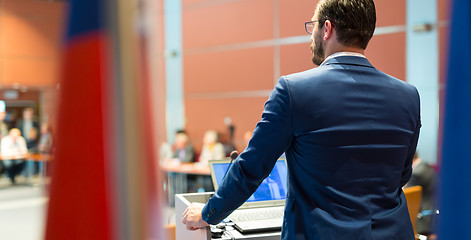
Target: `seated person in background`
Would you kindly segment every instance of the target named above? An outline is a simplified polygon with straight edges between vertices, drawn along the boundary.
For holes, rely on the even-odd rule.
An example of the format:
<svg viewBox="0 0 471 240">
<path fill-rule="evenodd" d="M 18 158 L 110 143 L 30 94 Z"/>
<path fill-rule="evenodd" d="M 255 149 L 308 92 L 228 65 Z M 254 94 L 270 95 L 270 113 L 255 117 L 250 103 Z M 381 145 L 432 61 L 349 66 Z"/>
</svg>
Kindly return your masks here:
<svg viewBox="0 0 471 240">
<path fill-rule="evenodd" d="M 52 132 L 50 125 L 47 123 L 43 123 L 41 126 L 41 136 L 39 140 L 38 149 L 39 152 L 43 154 L 51 154 L 52 152 L 53 143 Z"/>
<path fill-rule="evenodd" d="M 25 139 L 27 148 L 29 153 L 38 153 L 38 146 L 39 142 L 38 133 L 38 129 L 32 126 L 29 130 Z M 25 168 L 24 173 L 23 171 L 24 176 L 28 177 L 33 175 L 33 173 L 35 174 L 39 173 L 39 162 L 31 161 L 27 161 L 25 164 Z"/>
<path fill-rule="evenodd" d="M 38 129 L 34 127 L 33 127 L 31 129 L 30 127 L 28 134 L 27 132 L 27 136 L 29 137 L 25 138 L 28 151 L 31 153 L 37 153 L 38 151 L 39 138 L 38 137 Z"/>
<path fill-rule="evenodd" d="M 5 121 L 6 113 L 7 112 L 1 111 L 0 112 L 0 142 L 2 138 L 8 136 L 9 132 L 8 130 L 9 128 L 9 124 Z M 3 161 L 0 161 L 0 175 L 5 171 L 5 167 L 4 166 Z"/>
<path fill-rule="evenodd" d="M 170 145 L 166 142 L 162 142 L 159 149 L 159 161 L 160 163 L 164 163 L 173 157 L 173 153 Z"/>
<path fill-rule="evenodd" d="M 40 153 L 45 155 L 49 155 L 53 153 L 53 136 L 51 127 L 49 123 L 45 122 L 41 124 L 40 135 L 38 143 L 37 150 Z M 35 162 L 35 173 L 39 173 L 43 171 L 43 162 Z"/>
<path fill-rule="evenodd" d="M 194 149 L 190 143 L 189 144 L 189 139 L 185 131 L 183 130 L 181 130 L 177 131 L 175 138 L 173 159 L 177 159 L 182 163 L 195 162 L 195 153 Z"/>
<path fill-rule="evenodd" d="M 241 152 L 248 146 L 249 141 L 251 138 L 253 134 L 251 131 L 246 131 L 243 136 L 244 142 L 243 148 Z"/>
<path fill-rule="evenodd" d="M 10 130 L 9 135 L 3 138 L 1 142 L 0 148 L 4 164 L 7 170 L 8 176 L 11 180 L 12 184 L 15 184 L 15 176 L 23 170 L 24 166 L 24 159 L 28 152 L 25 139 L 21 137 L 21 133 L 19 129 L 15 128 Z"/>
<path fill-rule="evenodd" d="M 201 166 L 209 166 L 209 160 L 220 160 L 226 158 L 226 152 L 223 144 L 219 142 L 218 135 L 217 131 L 212 130 L 208 130 L 204 135 L 203 140 L 203 144 L 201 153 L 198 164 Z M 197 176 L 197 191 L 199 192 L 210 191 L 214 190 L 210 176 Z"/>
<path fill-rule="evenodd" d="M 216 131 L 210 130 L 205 133 L 203 140 L 203 145 L 199 161 L 201 164 L 205 164 L 207 165 L 209 160 L 220 160 L 225 158 L 225 152 L 223 144 L 219 143 L 218 140 L 218 134 Z"/>
<path fill-rule="evenodd" d="M 189 140 L 187 133 L 183 130 L 176 131 L 175 141 L 173 145 L 173 158 L 165 161 L 167 163 L 173 164 L 184 163 L 190 163 L 196 161 L 195 153 L 194 149 Z M 187 181 L 187 188 L 184 192 L 195 192 L 196 190 L 195 176 L 190 175 L 186 175 Z M 171 172 L 170 176 L 175 179 L 176 174 Z"/>
<path fill-rule="evenodd" d="M 6 117 L 6 112 L 2 111 L 0 111 L 0 140 L 3 137 L 7 136 L 9 132 L 8 129 L 9 129 L 9 125 L 6 121 L 5 119 Z"/>
<path fill-rule="evenodd" d="M 414 156 L 412 165 L 413 169 L 411 178 L 405 187 L 422 186 L 423 190 L 422 197 L 422 201 L 420 211 L 436 209 L 434 198 L 435 194 L 437 175 L 434 169 L 427 163 L 422 161 L 417 152 L 416 152 Z M 433 216 L 425 216 L 416 221 L 416 227 L 417 233 L 425 235 L 429 235 L 434 233 L 434 229 Z"/>
<path fill-rule="evenodd" d="M 21 132 L 21 136 L 22 136 L 27 140 L 29 140 L 29 130 L 32 128 L 40 129 L 40 127 L 39 122 L 35 120 L 34 113 L 34 109 L 30 107 L 28 107 L 23 110 L 23 118 L 19 119 L 16 124 L 16 128 L 18 128 Z"/>
</svg>

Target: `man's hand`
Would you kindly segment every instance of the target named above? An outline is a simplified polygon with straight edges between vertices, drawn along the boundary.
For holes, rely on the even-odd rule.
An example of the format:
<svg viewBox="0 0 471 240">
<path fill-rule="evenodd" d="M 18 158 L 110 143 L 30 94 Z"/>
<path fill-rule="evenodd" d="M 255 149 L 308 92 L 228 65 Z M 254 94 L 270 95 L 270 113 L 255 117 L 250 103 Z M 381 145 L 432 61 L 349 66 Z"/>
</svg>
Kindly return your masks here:
<svg viewBox="0 0 471 240">
<path fill-rule="evenodd" d="M 182 223 L 185 224 L 187 229 L 190 230 L 195 230 L 203 228 L 207 226 L 209 226 L 209 224 L 205 222 L 202 218 L 202 210 L 205 205 L 201 203 L 192 203 L 185 211 L 182 216 Z"/>
</svg>

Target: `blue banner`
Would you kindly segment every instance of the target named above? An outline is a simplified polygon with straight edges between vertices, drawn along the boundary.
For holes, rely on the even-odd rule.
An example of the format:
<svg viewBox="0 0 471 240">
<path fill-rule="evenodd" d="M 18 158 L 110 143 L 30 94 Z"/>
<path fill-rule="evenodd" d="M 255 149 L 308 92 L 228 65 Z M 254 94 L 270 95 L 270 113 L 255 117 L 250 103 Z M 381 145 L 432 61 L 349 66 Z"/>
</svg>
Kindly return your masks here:
<svg viewBox="0 0 471 240">
<path fill-rule="evenodd" d="M 441 177 L 440 213 L 439 222 L 439 239 L 443 240 L 452 239 L 471 239 L 471 1 L 467 0 L 453 0 L 450 30 L 448 74 L 446 84 L 445 111 L 443 135 Z"/>
<path fill-rule="evenodd" d="M 68 14 L 68 18 L 67 35 L 66 33 L 67 41 L 77 35 L 86 34 L 100 30 L 103 30 L 105 20 L 103 10 L 104 0 L 79 0 L 77 1 L 70 1 L 69 4 Z"/>
</svg>

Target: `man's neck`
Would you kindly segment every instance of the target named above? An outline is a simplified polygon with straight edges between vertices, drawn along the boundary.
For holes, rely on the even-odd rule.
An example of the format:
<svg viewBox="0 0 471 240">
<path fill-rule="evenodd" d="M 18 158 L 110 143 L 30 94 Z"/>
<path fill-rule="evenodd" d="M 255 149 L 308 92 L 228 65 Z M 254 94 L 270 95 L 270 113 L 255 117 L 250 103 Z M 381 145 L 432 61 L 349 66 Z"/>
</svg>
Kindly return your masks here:
<svg viewBox="0 0 471 240">
<path fill-rule="evenodd" d="M 358 53 L 364 55 L 364 52 L 365 50 L 361 48 L 353 47 L 346 46 L 340 43 L 336 42 L 333 43 L 328 45 L 327 44 L 325 51 L 325 58 L 327 58 L 329 56 L 338 52 L 349 52 Z"/>
<path fill-rule="evenodd" d="M 332 54 L 325 58 L 323 62 L 326 62 L 333 58 L 337 57 L 346 56 L 352 56 L 366 58 L 362 53 L 354 52 L 350 52 L 346 51 L 348 52 L 337 52 Z"/>
</svg>

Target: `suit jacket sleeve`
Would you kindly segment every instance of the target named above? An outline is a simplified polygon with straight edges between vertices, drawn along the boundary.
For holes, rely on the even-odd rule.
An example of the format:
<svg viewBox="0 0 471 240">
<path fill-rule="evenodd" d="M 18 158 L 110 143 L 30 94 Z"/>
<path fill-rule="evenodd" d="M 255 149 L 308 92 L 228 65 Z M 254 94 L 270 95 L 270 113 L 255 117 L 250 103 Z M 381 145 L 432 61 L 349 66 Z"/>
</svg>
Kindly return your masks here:
<svg viewBox="0 0 471 240">
<path fill-rule="evenodd" d="M 411 178 L 412 172 L 412 164 L 414 155 L 416 151 L 421 125 L 420 114 L 420 98 L 418 93 L 417 90 L 415 90 L 417 94 L 417 99 L 416 103 L 418 104 L 417 108 L 418 110 L 417 114 L 418 116 L 416 128 L 414 132 L 409 146 L 407 158 L 406 159 L 404 168 L 400 184 L 402 186 L 406 185 L 410 178 Z"/>
<path fill-rule="evenodd" d="M 257 124 L 253 136 L 249 142 L 247 147 L 234 162 L 218 189 L 203 209 L 202 216 L 205 221 L 211 224 L 216 224 L 220 222 L 241 205 L 253 194 L 260 184 L 270 173 L 279 157 L 289 146 L 293 138 L 292 123 L 291 113 L 292 113 L 291 101 L 289 91 L 289 84 L 285 78 L 281 77 L 278 83 L 275 87 L 265 105 L 261 120 Z"/>
</svg>

